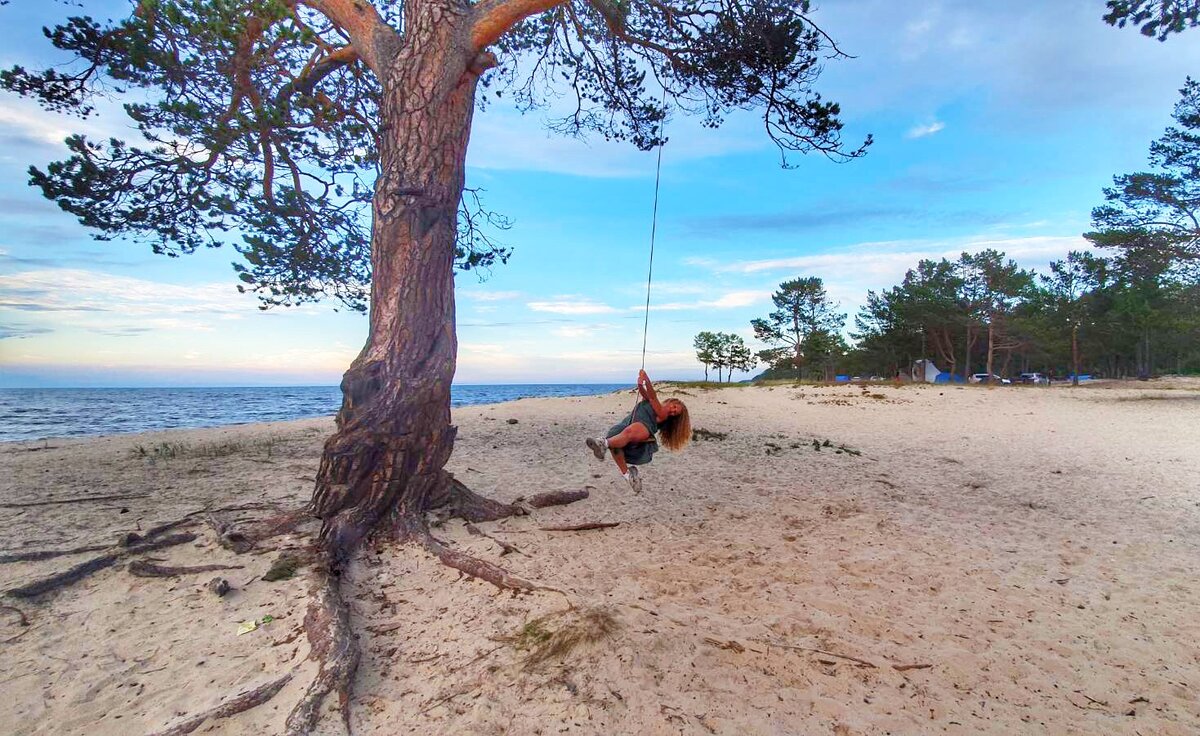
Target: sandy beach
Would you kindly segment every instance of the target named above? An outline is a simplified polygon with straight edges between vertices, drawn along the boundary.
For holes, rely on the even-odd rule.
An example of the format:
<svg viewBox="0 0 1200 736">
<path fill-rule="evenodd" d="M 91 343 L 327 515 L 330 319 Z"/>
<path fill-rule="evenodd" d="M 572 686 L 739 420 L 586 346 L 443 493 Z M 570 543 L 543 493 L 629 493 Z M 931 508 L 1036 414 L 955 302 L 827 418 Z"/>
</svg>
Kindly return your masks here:
<svg viewBox="0 0 1200 736">
<path fill-rule="evenodd" d="M 1079 388 L 914 386 L 777 387 L 663 390 L 689 403 L 694 426 L 712 433 L 679 453 L 658 452 L 638 496 L 583 448 L 582 438 L 601 432 L 632 405 L 629 394 L 522 401 L 456 410 L 459 441 L 449 469 L 476 491 L 507 501 L 544 491 L 589 488 L 587 500 L 479 526 L 491 539 L 452 519 L 434 530 L 441 539 L 557 591 L 515 596 L 458 574 L 419 549 L 382 544 L 364 548 L 343 582 L 363 656 L 354 684 L 350 725 L 354 734 L 1091 734 L 1190 735 L 1200 731 L 1200 383 L 1179 380 Z M 282 549 L 301 549 L 306 539 L 293 535 L 240 555 L 221 547 L 207 528 L 195 526 L 195 540 L 120 559 L 68 588 L 31 599 L 0 598 L 0 732 L 16 734 L 162 734 L 223 700 L 290 675 L 272 700 L 247 712 L 199 724 L 195 734 L 274 734 L 315 673 L 302 627 L 309 586 L 305 570 L 273 583 L 261 579 Z M 0 446 L 0 555 L 106 545 L 209 507 L 243 507 L 223 513 L 236 523 L 307 502 L 330 419 Z M 0 565 L 0 589 L 9 590 L 103 554 L 103 550 Z M 229 566 L 175 577 L 139 577 L 129 567 L 138 560 L 164 566 Z M 613 528 L 573 532 L 541 532 L 539 526 L 617 521 Z M 321 732 L 344 732 L 331 697 Z M 205 587 L 216 576 L 233 588 L 220 598 Z"/>
</svg>

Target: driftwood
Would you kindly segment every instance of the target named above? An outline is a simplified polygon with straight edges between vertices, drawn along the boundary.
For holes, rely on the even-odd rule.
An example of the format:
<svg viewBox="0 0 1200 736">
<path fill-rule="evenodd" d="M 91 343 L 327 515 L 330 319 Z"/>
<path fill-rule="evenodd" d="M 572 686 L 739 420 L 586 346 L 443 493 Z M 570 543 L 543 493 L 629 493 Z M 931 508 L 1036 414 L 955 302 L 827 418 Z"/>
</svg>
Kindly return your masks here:
<svg viewBox="0 0 1200 736">
<path fill-rule="evenodd" d="M 243 565 L 223 565 L 215 564 L 185 567 L 174 567 L 157 565 L 144 560 L 135 560 L 126 567 L 131 574 L 138 577 L 173 577 L 197 573 L 234 569 L 243 569 Z"/>
<path fill-rule="evenodd" d="M 23 508 L 62 504 L 93 502 L 112 500 L 119 500 L 148 497 L 150 493 L 138 493 L 136 494 L 126 494 L 83 497 L 33 502 L 0 503 L 0 508 Z"/>
<path fill-rule="evenodd" d="M 542 508 L 557 505 L 564 505 L 576 502 L 585 499 L 589 497 L 589 491 L 586 489 L 566 491 L 555 491 L 536 494 L 526 499 L 525 503 L 534 508 Z"/>
<path fill-rule="evenodd" d="M 573 525 L 547 526 L 538 527 L 542 531 L 579 531 L 610 528 L 618 526 L 620 522 L 588 522 Z"/>
<path fill-rule="evenodd" d="M 105 545 L 93 545 L 61 550 L 37 550 L 28 552 L 0 555 L 0 564 L 51 559 L 58 557 L 105 550 L 113 545 L 103 544 Z"/>
<path fill-rule="evenodd" d="M 784 644 L 762 639 L 755 639 L 755 641 L 768 645 L 790 650 L 816 653 L 853 662 L 862 666 L 873 668 L 878 668 L 875 664 L 866 660 L 821 649 Z"/>
<path fill-rule="evenodd" d="M 893 669 L 900 672 L 912 670 L 927 669 L 932 667 L 932 664 L 911 664 L 907 665 L 892 665 Z"/>
<path fill-rule="evenodd" d="M 183 721 L 163 731 L 158 732 L 152 736 L 184 736 L 191 733 L 209 720 L 223 719 L 251 709 L 268 701 L 282 689 L 291 679 L 294 673 L 289 673 L 279 678 L 239 694 L 202 713 L 188 717 Z"/>
<path fill-rule="evenodd" d="M 123 557 L 129 554 L 145 552 L 194 541 L 197 537 L 189 532 L 165 537 L 159 540 L 142 543 L 97 557 L 75 566 L 67 570 L 16 588 L 5 591 L 8 595 L 19 598 L 32 598 L 59 589 L 84 578 L 98 571 L 112 566 Z"/>
</svg>

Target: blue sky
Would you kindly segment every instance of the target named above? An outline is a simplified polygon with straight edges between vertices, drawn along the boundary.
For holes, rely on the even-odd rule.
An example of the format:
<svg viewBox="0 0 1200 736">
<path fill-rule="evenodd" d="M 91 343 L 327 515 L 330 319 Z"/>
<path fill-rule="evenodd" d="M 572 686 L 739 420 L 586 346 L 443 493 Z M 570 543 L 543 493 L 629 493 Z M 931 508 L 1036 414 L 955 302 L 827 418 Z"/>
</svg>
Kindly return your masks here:
<svg viewBox="0 0 1200 736">
<path fill-rule="evenodd" d="M 703 373 L 690 348 L 694 333 L 708 328 L 750 335 L 749 320 L 769 312 L 771 289 L 796 276 L 819 276 L 851 316 L 870 290 L 894 285 L 917 260 L 993 246 L 1035 269 L 1082 245 L 1089 212 L 1114 174 L 1144 167 L 1148 145 L 1165 127 L 1186 75 L 1200 71 L 1200 36 L 1182 35 L 1164 44 L 1102 24 L 1103 0 L 895 3 L 882 0 L 828 0 L 812 16 L 855 58 L 829 62 L 817 89 L 842 104 L 848 142 L 874 133 L 876 143 L 864 159 L 841 164 L 810 156 L 786 171 L 754 115 L 739 115 L 715 132 L 680 116 L 670 121 L 664 159 L 647 368 L 654 377 L 697 377 Z M 366 318 L 321 305 L 260 312 L 254 298 L 237 294 L 227 249 L 171 260 L 130 242 L 99 242 L 25 183 L 27 166 L 53 161 L 70 131 L 123 135 L 121 115 L 108 113 L 86 123 L 45 113 L 23 100 L 6 95 L 0 103 L 0 386 L 335 384 L 366 338 Z M 654 156 L 617 144 L 563 139 L 545 132 L 542 118 L 495 105 L 476 117 L 469 157 L 469 184 L 485 188 L 487 204 L 515 221 L 500 239 L 516 252 L 482 284 L 472 273 L 458 276 L 459 383 L 631 381 L 640 363 L 642 314 L 654 180 Z M 37 30 L 64 7 L 16 2 L 0 9 L 0 65 L 52 60 Z"/>
</svg>

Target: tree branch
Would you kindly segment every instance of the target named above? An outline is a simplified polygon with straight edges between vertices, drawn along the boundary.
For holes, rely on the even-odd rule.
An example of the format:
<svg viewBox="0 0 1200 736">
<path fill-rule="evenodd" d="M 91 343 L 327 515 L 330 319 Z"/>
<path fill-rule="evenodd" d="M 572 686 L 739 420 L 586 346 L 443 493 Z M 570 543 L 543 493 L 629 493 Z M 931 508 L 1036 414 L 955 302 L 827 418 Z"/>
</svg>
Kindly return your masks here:
<svg viewBox="0 0 1200 736">
<path fill-rule="evenodd" d="M 475 20 L 472 27 L 471 39 L 475 50 L 481 51 L 496 41 L 509 29 L 526 18 L 544 12 L 562 4 L 565 0 L 485 0 L 475 7 Z"/>
<path fill-rule="evenodd" d="M 323 14 L 347 36 L 358 55 L 381 79 L 383 68 L 400 47 L 400 34 L 384 21 L 372 4 L 363 0 L 297 0 L 298 2 Z"/>
</svg>

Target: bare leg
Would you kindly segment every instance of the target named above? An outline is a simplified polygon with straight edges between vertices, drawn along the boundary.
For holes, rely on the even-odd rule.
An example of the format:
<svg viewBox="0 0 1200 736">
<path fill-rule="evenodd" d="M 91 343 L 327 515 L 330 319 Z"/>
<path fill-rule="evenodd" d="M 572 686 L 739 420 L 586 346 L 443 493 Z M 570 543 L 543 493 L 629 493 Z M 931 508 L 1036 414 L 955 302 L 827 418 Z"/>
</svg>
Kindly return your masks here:
<svg viewBox="0 0 1200 736">
<path fill-rule="evenodd" d="M 623 450 L 619 449 L 612 449 L 611 452 L 612 457 L 622 475 L 626 475 L 628 471 L 628 467 L 625 461 Z"/>
<path fill-rule="evenodd" d="M 607 439 L 607 445 L 610 450 L 618 450 L 630 444 L 645 442 L 651 439 L 650 434 L 646 427 L 640 423 L 634 423 L 618 434 Z"/>
</svg>

